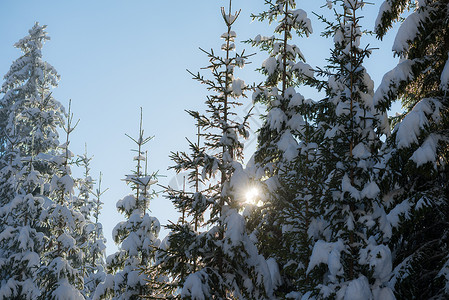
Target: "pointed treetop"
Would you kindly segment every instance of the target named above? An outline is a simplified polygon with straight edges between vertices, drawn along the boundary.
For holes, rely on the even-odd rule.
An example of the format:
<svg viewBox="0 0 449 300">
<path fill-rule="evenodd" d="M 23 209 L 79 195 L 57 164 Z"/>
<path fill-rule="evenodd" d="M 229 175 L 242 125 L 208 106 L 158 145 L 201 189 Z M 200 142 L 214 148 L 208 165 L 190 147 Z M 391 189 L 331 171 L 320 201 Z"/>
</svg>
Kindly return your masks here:
<svg viewBox="0 0 449 300">
<path fill-rule="evenodd" d="M 47 26 L 48 25 L 42 25 L 42 26 L 37 22 L 35 22 L 34 26 L 28 31 L 29 35 L 21 39 L 16 43 L 15 42 L 14 47 L 19 48 L 24 52 L 28 51 L 32 49 L 42 49 L 44 41 L 50 40 L 50 38 L 45 30 Z"/>
</svg>

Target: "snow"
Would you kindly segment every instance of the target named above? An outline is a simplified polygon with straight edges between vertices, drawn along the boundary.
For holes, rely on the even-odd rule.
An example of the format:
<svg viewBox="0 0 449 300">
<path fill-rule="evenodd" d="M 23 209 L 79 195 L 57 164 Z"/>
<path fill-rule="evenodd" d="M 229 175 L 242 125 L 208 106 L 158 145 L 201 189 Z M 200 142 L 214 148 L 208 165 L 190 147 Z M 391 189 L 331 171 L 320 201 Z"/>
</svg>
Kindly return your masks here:
<svg viewBox="0 0 449 300">
<path fill-rule="evenodd" d="M 390 11 L 391 11 L 391 7 L 390 2 L 391 1 L 387 0 L 383 2 L 380 7 L 379 10 L 375 23 L 375 29 L 381 26 L 382 20 L 382 16 L 386 13 Z"/>
<path fill-rule="evenodd" d="M 428 13 L 419 10 L 414 12 L 408 16 L 399 28 L 394 41 L 393 45 L 392 50 L 398 54 L 403 57 L 405 52 L 409 51 L 409 43 L 414 40 L 418 33 L 421 25 L 425 20 L 428 16 Z"/>
<path fill-rule="evenodd" d="M 421 146 L 414 152 L 410 159 L 416 163 L 417 167 L 419 167 L 429 162 L 436 162 L 437 158 L 438 158 L 437 149 L 438 142 L 440 138 L 441 137 L 437 134 L 430 134 L 425 140 Z"/>
<path fill-rule="evenodd" d="M 381 288 L 377 288 L 373 290 L 373 292 L 374 300 L 396 300 L 396 298 L 394 295 L 393 291 L 388 287 L 385 287 Z"/>
<path fill-rule="evenodd" d="M 283 126 L 286 122 L 287 121 L 287 117 L 284 112 L 280 108 L 274 107 L 269 112 L 267 117 L 267 121 L 269 125 L 271 130 L 275 130 L 278 132 L 280 132 Z"/>
<path fill-rule="evenodd" d="M 383 283 L 388 281 L 390 278 L 392 270 L 392 255 L 390 249 L 385 245 L 377 245 L 372 236 L 369 240 L 369 243 L 366 248 L 360 250 L 360 255 L 359 264 L 368 264 L 373 271 L 373 276 L 381 282 Z"/>
<path fill-rule="evenodd" d="M 232 90 L 234 95 L 236 96 L 240 96 L 242 95 L 242 91 L 245 87 L 245 85 L 244 81 L 238 78 L 234 79 L 233 78 L 232 85 Z"/>
<path fill-rule="evenodd" d="M 279 267 L 275 259 L 273 258 L 268 258 L 266 262 L 268 266 L 270 272 L 271 278 L 272 283 L 274 288 L 281 286 L 283 282 L 282 279 L 279 269 Z"/>
<path fill-rule="evenodd" d="M 243 243 L 243 239 L 245 232 L 245 221 L 242 216 L 232 209 L 228 209 L 225 216 L 224 223 L 226 225 L 226 229 L 224 235 L 225 240 L 228 241 L 224 245 L 224 252 L 230 254 L 231 258 L 233 256 L 233 252 L 228 250 L 233 247 L 237 247 Z"/>
<path fill-rule="evenodd" d="M 70 251 L 74 249 L 75 249 L 76 241 L 70 234 L 64 233 L 57 238 L 57 240 L 63 248 L 64 249 L 69 252 Z"/>
<path fill-rule="evenodd" d="M 65 175 L 61 177 L 59 177 L 56 175 L 54 175 L 51 181 L 51 189 L 52 191 L 61 190 L 65 193 L 70 195 L 73 191 L 74 185 L 75 184 L 73 178 L 69 175 Z"/>
<path fill-rule="evenodd" d="M 352 280 L 346 288 L 344 294 L 344 300 L 368 300 L 373 299 L 373 296 L 371 292 L 370 287 L 368 280 L 365 276 L 360 276 L 359 278 Z"/>
<path fill-rule="evenodd" d="M 249 180 L 250 180 L 248 175 L 245 171 L 240 163 L 234 162 L 233 165 L 234 171 L 230 179 L 230 187 L 239 194 L 243 194 L 246 190 L 246 189 L 249 184 Z"/>
<path fill-rule="evenodd" d="M 298 154 L 298 149 L 297 142 L 294 138 L 290 131 L 291 130 L 286 130 L 282 135 L 280 139 L 277 144 L 279 150 L 283 151 L 283 157 L 288 161 L 292 161 Z"/>
<path fill-rule="evenodd" d="M 186 279 L 183 287 L 181 293 L 181 298 L 189 297 L 193 300 L 204 300 L 209 299 L 210 295 L 206 287 L 208 286 L 204 284 L 204 281 L 207 276 L 207 274 L 197 272 L 189 275 Z"/>
<path fill-rule="evenodd" d="M 287 122 L 287 126 L 294 132 L 303 132 L 303 129 L 306 123 L 303 118 L 302 115 L 298 114 L 295 114 L 295 115 L 291 117 L 289 121 Z M 291 101 L 290 103 L 292 103 Z"/>
<path fill-rule="evenodd" d="M 307 17 L 307 13 L 303 10 L 301 9 L 297 9 L 293 11 L 292 10 L 292 14 L 293 20 L 295 25 L 294 28 L 298 28 L 302 27 L 306 33 L 306 34 L 311 33 L 313 33 L 312 25 L 311 24 L 311 20 Z"/>
<path fill-rule="evenodd" d="M 448 58 L 446 62 L 443 70 L 441 74 L 440 81 L 440 88 L 445 91 L 448 92 L 449 92 L 449 51 L 448 54 Z"/>
<path fill-rule="evenodd" d="M 371 153 L 368 147 L 362 142 L 358 144 L 353 148 L 352 153 L 354 157 L 354 158 L 365 159 L 370 157 L 371 155 Z"/>
<path fill-rule="evenodd" d="M 288 107 L 291 108 L 296 107 L 300 107 L 304 102 L 304 97 L 300 94 L 295 92 L 295 94 L 293 94 L 289 102 L 289 103 Z"/>
<path fill-rule="evenodd" d="M 262 67 L 267 71 L 268 75 L 272 75 L 275 71 L 277 67 L 277 61 L 275 57 L 270 56 L 270 57 L 265 60 L 262 64 Z"/>
<path fill-rule="evenodd" d="M 360 200 L 361 198 L 360 190 L 359 192 L 353 185 L 352 187 L 351 181 L 348 175 L 346 174 L 345 174 L 342 179 L 342 192 L 348 192 L 353 199 Z"/>
<path fill-rule="evenodd" d="M 383 77 L 381 82 L 374 94 L 373 101 L 375 108 L 377 104 L 389 99 L 391 95 L 395 95 L 398 89 L 401 82 L 407 81 L 412 79 L 413 77 L 412 67 L 415 62 L 411 60 L 406 59 L 401 62 L 390 71 L 386 73 Z M 388 124 L 382 123 L 382 127 L 386 130 L 388 128 Z M 391 100 L 396 100 L 395 98 Z"/>
<path fill-rule="evenodd" d="M 314 77 L 314 71 L 312 67 L 308 64 L 302 62 L 298 62 L 293 66 L 292 70 L 297 72 L 307 77 Z"/>
<path fill-rule="evenodd" d="M 40 263 L 40 259 L 39 255 L 36 252 L 28 251 L 24 253 L 22 260 L 24 261 L 28 261 L 27 266 L 30 269 L 38 267 Z"/>
<path fill-rule="evenodd" d="M 135 196 L 131 194 L 126 196 L 125 197 L 117 202 L 116 207 L 125 210 L 126 212 L 130 212 L 135 208 L 136 204 L 136 198 L 134 197 Z"/>
<path fill-rule="evenodd" d="M 446 262 L 445 263 L 438 273 L 438 277 L 443 277 L 446 281 L 445 287 L 444 287 L 446 295 L 447 294 L 449 294 L 449 256 L 446 256 L 445 259 Z"/>
<path fill-rule="evenodd" d="M 57 300 L 80 300 L 85 299 L 78 290 L 71 285 L 67 280 L 68 279 L 64 278 L 57 283 L 57 287 L 53 292 L 52 297 L 53 295 L 52 299 Z"/>
<path fill-rule="evenodd" d="M 361 197 L 365 197 L 369 199 L 376 199 L 376 198 L 380 192 L 380 190 L 377 184 L 373 181 L 372 181 L 368 183 L 361 192 Z"/>
<path fill-rule="evenodd" d="M 400 215 L 404 215 L 405 218 L 408 219 L 411 206 L 408 200 L 404 200 L 404 201 L 394 207 L 387 215 L 387 219 L 389 223 L 390 223 L 392 227 L 397 227 L 399 224 L 400 219 L 399 218 Z"/>
<path fill-rule="evenodd" d="M 312 253 L 309 264 L 306 271 L 307 275 L 314 267 L 323 263 L 328 265 L 328 268 L 330 273 L 329 277 L 334 279 L 338 275 L 343 275 L 343 267 L 340 261 L 341 253 L 344 249 L 343 241 L 339 239 L 336 243 L 330 243 L 322 240 L 318 240 L 315 244 L 313 248 Z"/>
<path fill-rule="evenodd" d="M 438 121 L 440 117 L 439 114 L 440 104 L 439 102 L 429 98 L 426 98 L 419 101 L 397 126 L 395 130 L 396 132 L 396 144 L 399 149 L 409 147 L 410 145 L 418 143 L 418 137 L 420 136 L 421 132 L 429 123 L 428 116 Z M 426 148 L 429 149 L 430 145 Z"/>
<path fill-rule="evenodd" d="M 335 109 L 336 116 L 337 115 L 339 117 L 343 115 L 349 115 L 350 111 L 350 103 L 341 101 L 340 103 L 339 101 Z"/>
<path fill-rule="evenodd" d="M 92 298 L 94 300 L 100 300 L 102 295 L 106 294 L 108 290 L 112 289 L 112 288 L 114 284 L 114 276 L 111 274 L 107 274 L 104 281 L 99 284 Z"/>
</svg>

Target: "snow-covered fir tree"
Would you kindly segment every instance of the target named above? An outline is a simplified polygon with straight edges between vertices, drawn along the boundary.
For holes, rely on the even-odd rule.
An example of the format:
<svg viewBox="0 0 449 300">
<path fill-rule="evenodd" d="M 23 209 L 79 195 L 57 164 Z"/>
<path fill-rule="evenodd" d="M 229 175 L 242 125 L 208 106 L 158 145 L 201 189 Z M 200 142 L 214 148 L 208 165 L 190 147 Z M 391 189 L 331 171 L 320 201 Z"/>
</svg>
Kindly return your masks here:
<svg viewBox="0 0 449 300">
<path fill-rule="evenodd" d="M 73 115 L 70 111 L 70 106 L 67 116 L 67 123 L 63 128 L 66 134 L 66 139 L 64 143 L 58 147 L 59 153 L 55 152 L 51 154 L 46 155 L 48 161 L 53 168 L 53 173 L 50 181 L 46 183 L 47 187 L 46 206 L 41 218 L 44 224 L 45 236 L 45 248 L 42 258 L 42 264 L 38 271 L 39 280 L 42 288 L 41 299 L 85 299 L 80 292 L 83 288 L 84 281 L 82 272 L 77 267 L 77 262 L 82 261 L 83 253 L 77 245 L 75 237 L 80 235 L 83 229 L 85 220 L 83 214 L 73 207 L 75 181 L 71 174 L 71 161 L 74 155 L 69 149 L 70 140 L 68 139 L 76 126 L 72 126 Z"/>
<path fill-rule="evenodd" d="M 125 180 L 131 187 L 133 192 L 117 202 L 117 209 L 126 216 L 126 220 L 117 224 L 113 231 L 113 239 L 119 246 L 119 251 L 107 257 L 108 274 L 103 282 L 98 286 L 93 299 L 117 299 L 130 300 L 141 299 L 155 295 L 148 283 L 151 279 L 145 271 L 154 263 L 155 248 L 161 244 L 159 238 L 160 224 L 157 218 L 148 215 L 150 203 L 156 194 L 151 186 L 157 182 L 155 173 L 148 174 L 146 152 L 143 147 L 153 137 L 145 137 L 142 125 L 142 113 L 138 137 L 135 139 L 129 136 L 137 146 L 135 159 L 136 165 L 133 174 L 126 176 Z"/>
<path fill-rule="evenodd" d="M 106 240 L 103 233 L 103 227 L 99 220 L 100 212 L 104 203 L 101 200 L 102 195 L 108 190 L 102 190 L 101 186 L 102 178 L 102 174 L 100 173 L 98 185 L 93 194 L 94 197 L 93 202 L 93 207 L 92 212 L 93 222 L 91 228 L 84 228 L 89 235 L 86 255 L 87 265 L 84 280 L 84 290 L 86 294 L 86 298 L 92 299 L 98 285 L 105 280 L 106 274 L 106 264 L 105 260 L 106 254 Z"/>
<path fill-rule="evenodd" d="M 314 201 L 323 216 L 322 226 L 315 226 L 317 230 L 310 229 L 311 234 L 319 238 L 314 245 L 307 269 L 307 273 L 315 288 L 306 295 L 310 298 L 364 299 L 394 299 L 394 295 L 388 284 L 392 269 L 392 255 L 387 243 L 389 236 L 380 186 L 378 165 L 381 160 L 379 149 L 381 145 L 380 137 L 384 132 L 386 117 L 385 109 L 377 108 L 373 100 L 374 84 L 363 65 L 365 59 L 371 54 L 369 47 L 361 48 L 360 42 L 363 32 L 359 22 L 361 17 L 360 10 L 366 3 L 360 0 L 333 1 L 337 6 L 335 10 L 337 21 L 332 23 L 324 18 L 329 30 L 323 35 L 332 36 L 334 41 L 334 48 L 329 59 L 329 66 L 318 74 L 328 77 L 325 87 L 327 96 L 325 100 L 320 101 L 320 111 L 316 118 L 317 127 L 324 134 L 323 140 L 319 145 L 319 161 L 326 175 L 321 198 Z"/>
<path fill-rule="evenodd" d="M 447 1 L 432 0 L 410 1 L 398 1 L 386 0 L 381 5 L 375 28 L 378 37 L 382 38 L 393 24 L 408 9 L 412 10 L 399 27 L 393 46 L 392 52 L 400 58 L 398 65 L 385 75 L 375 95 L 376 102 L 387 108 L 393 100 L 400 99 L 405 111 L 395 118 L 395 126 L 387 144 L 385 151 L 390 157 L 386 164 L 389 170 L 384 183 L 391 189 L 388 199 L 388 214 L 393 232 L 391 247 L 395 254 L 393 260 L 394 274 L 390 283 L 399 299 L 434 299 L 445 298 L 449 293 L 449 261 L 448 250 L 449 226 L 448 219 L 449 205 L 448 166 L 448 131 L 449 63 L 448 59 L 449 39 L 449 9 Z"/>
<path fill-rule="evenodd" d="M 67 274 L 60 264 L 54 268 L 56 262 L 52 258 L 61 261 L 61 257 L 49 256 L 52 240 L 52 233 L 48 223 L 50 210 L 58 196 L 52 188 L 58 170 L 65 169 L 63 165 L 65 151 L 59 152 L 58 130 L 62 127 L 64 116 L 64 107 L 51 96 L 51 89 L 56 86 L 59 76 L 54 68 L 42 59 L 42 48 L 45 41 L 49 40 L 45 28 L 36 23 L 27 36 L 15 44 L 24 54 L 14 62 L 6 75 L 2 90 L 3 96 L 0 103 L 2 151 L 2 172 L 6 171 L 10 173 L 9 182 L 13 189 L 4 189 L 1 193 L 9 193 L 2 196 L 1 219 L 5 227 L 2 231 L 1 255 L 2 269 L 1 290 L 4 299 L 53 299 L 58 297 L 52 291 L 65 289 L 63 293 L 65 299 L 79 299 L 77 290 L 72 290 L 69 283 L 63 281 Z M 54 280 L 50 284 L 44 270 L 60 270 L 58 276 L 62 281 Z M 2 180 L 2 186 L 7 182 Z"/>
<path fill-rule="evenodd" d="M 56 129 L 62 125 L 64 109 L 60 103 L 53 98 L 50 91 L 57 86 L 59 76 L 54 67 L 42 59 L 42 46 L 49 38 L 45 30 L 46 26 L 42 26 L 37 23 L 29 31 L 29 35 L 17 42 L 14 46 L 22 51 L 23 55 L 14 62 L 5 76 L 2 88 L 3 97 L 1 101 L 0 113 L 1 139 L 3 143 L 8 137 L 21 136 L 21 142 L 17 146 L 23 156 L 29 156 L 33 154 L 44 153 L 58 146 L 58 134 Z M 46 171 L 50 168 L 44 165 L 40 166 L 41 171 Z"/>
<path fill-rule="evenodd" d="M 172 167 L 178 174 L 182 172 L 188 172 L 187 178 L 183 177 L 183 186 L 182 190 L 177 190 L 167 186 L 167 198 L 170 199 L 181 215 L 177 223 L 170 223 L 165 227 L 170 230 L 169 235 L 163 240 L 157 254 L 155 266 L 148 272 L 154 276 L 150 283 L 153 288 L 159 290 L 164 299 L 180 298 L 179 291 L 182 287 L 188 275 L 196 272 L 199 257 L 199 253 L 196 251 L 198 247 L 195 243 L 197 239 L 199 230 L 204 221 L 206 211 L 210 204 L 205 196 L 200 191 L 205 183 L 200 174 L 200 166 L 205 148 L 201 146 L 201 126 L 197 122 L 197 141 L 194 143 L 188 140 L 191 153 L 181 152 L 172 152 L 170 157 L 177 164 Z"/>
<path fill-rule="evenodd" d="M 243 67 L 248 57 L 243 53 L 234 53 L 236 33 L 231 29 L 240 12 L 232 13 L 230 0 L 228 9 L 222 8 L 222 16 L 228 30 L 220 36 L 224 41 L 222 48 L 224 55 L 218 55 L 213 50 L 205 51 L 210 63 L 207 67 L 212 72 L 212 79 L 205 78 L 200 73 L 192 74 L 194 79 L 205 85 L 211 93 L 206 100 L 206 115 L 195 111 L 189 111 L 198 125 L 204 145 L 190 143 L 193 154 L 173 153 L 174 167 L 177 172 L 185 171 L 192 172 L 189 181 L 194 187 L 195 191 L 188 193 L 181 191 L 177 193 L 172 191 L 171 197 L 178 208 L 191 218 L 192 222 L 170 227 L 173 231 L 169 236 L 162 250 L 159 264 L 164 274 L 176 280 L 171 294 L 163 296 L 167 298 L 197 299 L 266 299 L 272 297 L 272 287 L 271 276 L 267 262 L 258 252 L 254 241 L 247 233 L 245 218 L 239 213 L 243 206 L 245 191 L 247 187 L 248 177 L 241 164 L 243 156 L 243 144 L 240 137 L 248 137 L 247 124 L 247 116 L 243 118 L 243 122 L 238 121 L 236 108 L 242 105 L 239 98 L 244 97 L 249 88 L 242 80 L 234 76 L 236 67 Z M 199 173 L 203 187 L 199 189 Z"/>
<path fill-rule="evenodd" d="M 40 219 L 43 208 L 43 199 L 32 194 L 42 184 L 42 178 L 39 172 L 34 169 L 32 160 L 22 160 L 14 148 L 14 144 L 6 143 L 1 159 L 5 159 L 4 166 L 0 172 L 2 187 L 5 187 L 5 183 L 10 183 L 13 188 L 7 196 L 3 192 L 0 210 L 0 291 L 0 299 L 37 299 L 40 295 L 41 291 L 37 281 L 36 272 L 40 265 L 40 258 L 43 248 L 43 236 Z"/>
<path fill-rule="evenodd" d="M 75 236 L 77 244 L 83 253 L 80 259 L 78 269 L 82 272 L 84 279 L 84 285 L 83 294 L 86 299 L 90 299 L 93 296 L 97 286 L 104 280 L 106 275 L 105 270 L 105 245 L 106 241 L 103 235 L 102 225 L 99 221 L 99 216 L 102 206 L 101 197 L 105 191 L 101 191 L 101 172 L 97 188 L 94 192 L 94 181 L 90 175 L 90 163 L 93 157 L 89 157 L 86 149 L 85 153 L 77 159 L 76 164 L 84 169 L 83 178 L 77 179 L 77 188 L 79 192 L 78 196 L 74 198 L 73 206 L 83 214 L 85 221 L 83 228 L 80 235 Z"/>
<path fill-rule="evenodd" d="M 264 62 L 260 70 L 268 78 L 257 88 L 252 100 L 263 103 L 266 107 L 267 113 L 258 137 L 258 148 L 254 156 L 256 173 L 255 180 L 263 180 L 266 186 L 264 203 L 252 217 L 255 224 L 256 233 L 261 241 L 260 248 L 263 253 L 280 264 L 282 277 L 277 283 L 277 294 L 282 297 L 297 297 L 298 293 L 305 290 L 305 272 L 311 248 L 307 231 L 313 217 L 312 207 L 309 203 L 312 193 L 320 179 L 313 166 L 314 155 L 317 147 L 317 136 L 312 122 L 315 104 L 312 100 L 304 98 L 296 89 L 302 84 L 312 84 L 314 73 L 310 65 L 306 64 L 304 56 L 297 45 L 292 44 L 292 40 L 307 36 L 312 33 L 311 22 L 305 11 L 297 7 L 296 1 L 288 0 L 279 0 L 275 1 L 266 1 L 267 10 L 251 17 L 260 21 L 267 21 L 276 25 L 274 35 L 267 37 L 259 35 L 248 42 L 264 51 L 268 52 L 269 56 Z"/>
</svg>

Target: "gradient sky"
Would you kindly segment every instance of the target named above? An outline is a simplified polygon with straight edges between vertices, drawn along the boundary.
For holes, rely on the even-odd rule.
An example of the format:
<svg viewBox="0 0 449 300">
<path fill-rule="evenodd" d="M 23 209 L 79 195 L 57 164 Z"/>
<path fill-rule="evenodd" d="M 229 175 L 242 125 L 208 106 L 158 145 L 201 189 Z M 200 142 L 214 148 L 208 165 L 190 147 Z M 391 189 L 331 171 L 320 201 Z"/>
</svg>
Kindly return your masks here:
<svg viewBox="0 0 449 300">
<path fill-rule="evenodd" d="M 105 204 L 101 218 L 108 243 L 107 253 L 111 253 L 116 249 L 111 237 L 112 228 L 123 218 L 116 210 L 115 202 L 132 192 L 121 179 L 130 172 L 134 165 L 131 141 L 125 135 L 137 136 L 141 106 L 143 110 L 145 133 L 156 137 L 146 145 L 149 152 L 149 170 L 165 175 L 158 180 L 164 185 L 181 186 L 183 178 L 166 169 L 173 164 L 168 157 L 171 151 L 187 150 L 185 137 L 193 138 L 195 132 L 194 121 L 183 111 L 187 109 L 202 110 L 207 90 L 192 79 L 185 69 L 195 72 L 208 63 L 207 58 L 197 47 L 218 49 L 221 44 L 219 37 L 226 30 L 220 12 L 220 6 L 228 6 L 229 0 L 160 1 L 142 0 L 0 0 L 0 75 L 6 74 L 12 62 L 22 54 L 12 45 L 26 35 L 36 21 L 48 25 L 47 30 L 51 39 L 43 48 L 44 59 L 54 66 L 61 76 L 59 87 L 52 94 L 67 107 L 69 99 L 72 99 L 72 110 L 80 123 L 71 138 L 71 150 L 76 154 L 82 154 L 86 143 L 90 155 L 94 156 L 91 173 L 94 178 L 103 172 L 103 187 L 109 188 L 102 199 Z M 298 0 L 298 6 L 306 11 L 311 19 L 314 32 L 309 39 L 294 39 L 311 66 L 323 66 L 333 43 L 319 36 L 323 26 L 312 11 L 331 16 L 332 11 L 319 7 L 327 2 L 323 0 L 308 1 Z M 233 8 L 243 10 L 234 27 L 238 40 L 245 40 L 258 34 L 272 35 L 273 26 L 251 21 L 250 14 L 260 12 L 264 7 L 262 0 L 233 0 Z M 384 73 L 392 68 L 397 62 L 391 52 L 394 30 L 381 42 L 372 37 L 367 37 L 361 41 L 377 48 L 365 64 L 377 87 Z M 151 202 L 151 215 L 158 217 L 162 224 L 167 224 L 167 220 L 177 221 L 177 215 L 170 202 L 161 195 Z M 253 57 L 253 62 L 236 75 L 247 82 L 256 82 L 262 79 L 255 70 L 267 55 L 259 54 Z M 379 4 L 364 7 L 365 18 L 362 22 L 368 30 L 373 28 Z M 309 89 L 297 89 L 306 96 L 318 100 L 322 96 Z M 248 158 L 255 147 L 255 133 L 248 142 Z M 237 43 L 237 50 L 246 48 L 248 54 L 256 51 L 245 45 Z M 253 121 L 255 131 L 260 121 L 254 116 Z M 252 102 L 247 98 L 244 108 L 249 108 Z M 82 173 L 74 168 L 75 176 Z"/>
</svg>

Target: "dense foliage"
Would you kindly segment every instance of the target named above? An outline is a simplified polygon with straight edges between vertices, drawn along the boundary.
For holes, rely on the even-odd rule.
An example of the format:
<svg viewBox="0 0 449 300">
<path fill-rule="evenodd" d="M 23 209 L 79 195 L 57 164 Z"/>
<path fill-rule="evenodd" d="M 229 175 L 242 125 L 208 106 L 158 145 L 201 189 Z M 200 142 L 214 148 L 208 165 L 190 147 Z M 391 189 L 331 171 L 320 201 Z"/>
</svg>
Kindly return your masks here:
<svg viewBox="0 0 449 300">
<path fill-rule="evenodd" d="M 238 77 L 239 69 L 246 68 L 253 55 L 240 50 L 235 30 L 240 11 L 233 12 L 231 3 L 220 11 L 225 30 L 221 50 L 202 51 L 208 59 L 207 72 L 188 73 L 208 90 L 204 111 L 187 110 L 197 128 L 195 141 L 187 140 L 190 152 L 174 151 L 170 154 L 173 164 L 170 168 L 185 176 L 182 190 L 164 186 L 164 194 L 179 211 L 180 219 L 165 226 L 171 232 L 159 241 L 160 222 L 150 212 L 151 201 L 156 197 L 157 172 L 149 172 L 147 152 L 144 148 L 151 139 L 144 134 L 142 112 L 138 136 L 130 139 L 136 144 L 133 173 L 123 178 L 133 192 L 117 201 L 117 208 L 126 218 L 113 229 L 113 239 L 120 249 L 105 258 L 105 239 L 99 217 L 102 206 L 101 174 L 96 190 L 88 154 L 76 156 L 70 151 L 70 136 L 76 126 L 69 107 L 68 111 L 51 95 L 60 78 L 55 68 L 42 59 L 42 48 L 49 39 L 45 27 L 36 23 L 25 37 L 14 45 L 23 53 L 11 66 L 1 87 L 0 110 L 0 299 L 348 299 L 446 299 L 449 294 L 449 173 L 447 165 L 449 153 L 449 6 L 446 0 L 386 0 L 381 3 L 377 20 L 371 20 L 380 41 L 396 22 L 401 22 L 394 41 L 392 54 L 399 57 L 399 63 L 385 74 L 377 89 L 364 66 L 375 49 L 363 45 L 363 36 L 372 33 L 361 25 L 365 0 L 330 0 L 323 4 L 323 13 L 315 13 L 317 21 L 323 23 L 322 39 L 331 39 L 333 45 L 325 66 L 310 66 L 295 42 L 301 41 L 301 48 L 309 47 L 307 37 L 313 33 L 310 15 L 294 0 L 265 0 L 266 10 L 252 14 L 252 19 L 267 25 L 266 32 L 245 40 L 247 46 L 267 57 L 256 70 L 265 78 L 260 83 L 249 84 Z M 251 111 L 245 112 L 240 108 L 251 94 L 254 104 L 265 108 L 261 128 L 250 128 Z M 258 132 L 256 151 L 244 165 L 244 146 L 251 130 Z M 301 92 L 302 88 L 315 89 L 324 96 L 320 99 L 306 99 Z M 404 111 L 391 118 L 387 114 L 394 101 L 401 101 Z M 83 178 L 73 178 L 72 168 L 82 168 Z"/>
</svg>

